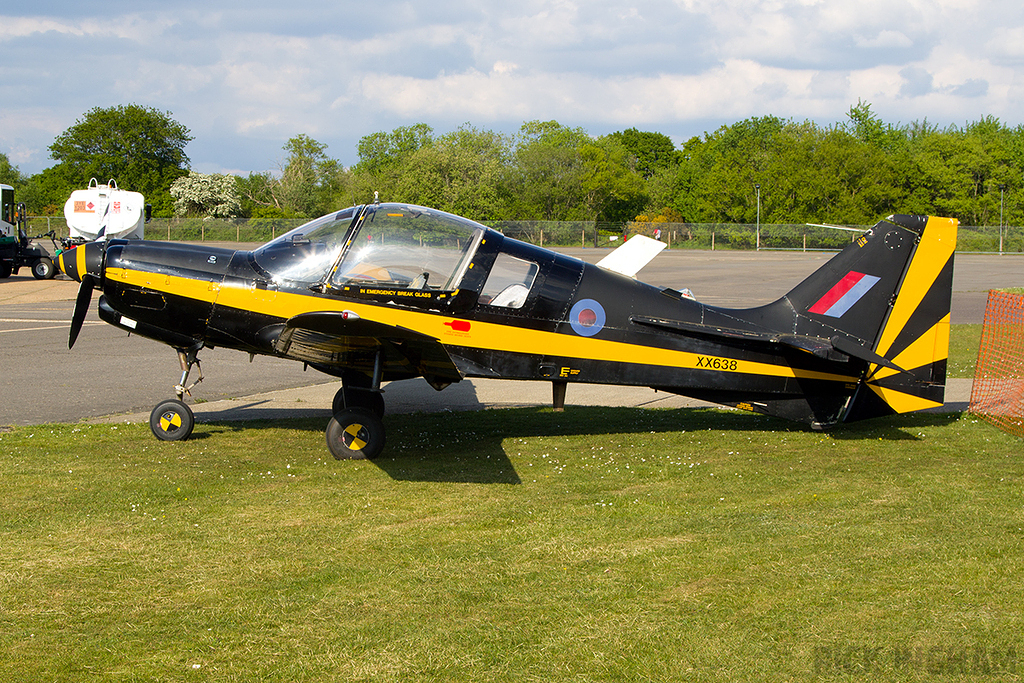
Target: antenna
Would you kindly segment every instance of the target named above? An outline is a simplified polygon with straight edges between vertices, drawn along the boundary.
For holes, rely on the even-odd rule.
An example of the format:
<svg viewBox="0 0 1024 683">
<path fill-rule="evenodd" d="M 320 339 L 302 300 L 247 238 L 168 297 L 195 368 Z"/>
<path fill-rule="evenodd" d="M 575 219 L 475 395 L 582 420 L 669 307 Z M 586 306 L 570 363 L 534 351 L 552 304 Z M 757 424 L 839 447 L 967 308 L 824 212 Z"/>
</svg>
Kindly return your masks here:
<svg viewBox="0 0 1024 683">
<path fill-rule="evenodd" d="M 826 224 L 818 224 L 808 223 L 805 225 L 812 227 L 820 227 L 859 233 L 865 232 L 865 230 L 861 228 L 853 228 L 842 226 Z"/>
</svg>

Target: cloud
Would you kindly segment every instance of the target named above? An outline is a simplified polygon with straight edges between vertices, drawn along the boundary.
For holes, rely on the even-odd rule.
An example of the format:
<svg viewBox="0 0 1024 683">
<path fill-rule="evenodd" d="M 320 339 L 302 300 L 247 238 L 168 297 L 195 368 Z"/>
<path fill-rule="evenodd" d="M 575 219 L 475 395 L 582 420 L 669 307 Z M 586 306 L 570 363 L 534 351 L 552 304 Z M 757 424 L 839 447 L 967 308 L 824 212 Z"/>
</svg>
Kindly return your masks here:
<svg viewBox="0 0 1024 683">
<path fill-rule="evenodd" d="M 916 66 L 911 66 L 903 69 L 898 72 L 904 81 L 899 93 L 903 97 L 919 97 L 931 93 L 933 89 L 933 77 L 926 69 Z"/>
<path fill-rule="evenodd" d="M 1004 64 L 1015 65 L 1024 63 L 1024 26 L 1005 27 L 1001 26 L 994 29 L 990 38 L 984 45 L 985 50 L 999 62 Z"/>
<path fill-rule="evenodd" d="M 970 79 L 959 85 L 950 88 L 950 93 L 959 98 L 978 98 L 988 94 L 989 85 L 987 81 L 983 79 Z"/>
<path fill-rule="evenodd" d="M 358 140 L 366 134 L 423 121 L 442 133 L 464 123 L 511 132 L 528 119 L 554 120 L 598 134 L 635 126 L 683 139 L 744 118 L 769 115 L 827 122 L 840 120 L 860 98 L 886 120 L 961 123 L 989 113 L 1014 126 L 1024 119 L 1024 80 L 1017 74 L 1024 59 L 1024 7 L 1007 0 L 861 0 L 541 0 L 510 3 L 493 0 L 438 0 L 430 4 L 388 0 L 377 3 L 314 0 L 298 4 L 227 0 L 221 3 L 137 1 L 128 12 L 91 0 L 74 3 L 44 1 L 2 10 L 0 42 L 5 51 L 0 76 L 11 94 L 1 114 L 0 147 L 29 174 L 45 168 L 52 139 L 92 108 L 134 103 L 169 112 L 196 137 L 186 150 L 197 170 L 273 169 L 288 138 L 303 132 L 328 145 L 330 155 L 353 164 Z"/>
<path fill-rule="evenodd" d="M 854 39 L 855 44 L 859 47 L 864 48 L 876 49 L 897 48 L 907 48 L 912 46 L 913 42 L 904 33 L 894 30 L 882 30 L 876 35 L 870 38 L 859 36 Z"/>
</svg>

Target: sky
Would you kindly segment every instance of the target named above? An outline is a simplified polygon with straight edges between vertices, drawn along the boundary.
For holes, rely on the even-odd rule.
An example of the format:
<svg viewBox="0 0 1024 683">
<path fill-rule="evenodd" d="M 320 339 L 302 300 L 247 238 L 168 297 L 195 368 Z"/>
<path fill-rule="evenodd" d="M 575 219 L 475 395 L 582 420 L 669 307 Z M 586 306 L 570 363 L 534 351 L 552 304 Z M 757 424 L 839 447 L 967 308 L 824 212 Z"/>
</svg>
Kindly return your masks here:
<svg viewBox="0 0 1024 683">
<path fill-rule="evenodd" d="M 193 170 L 205 173 L 273 172 L 283 166 L 286 140 L 302 133 L 328 146 L 325 154 L 349 167 L 358 161 L 358 142 L 364 135 L 424 122 L 440 135 L 465 125 L 511 134 L 528 120 L 554 120 L 597 136 L 630 128 L 668 134 L 677 144 L 750 117 L 769 115 L 827 125 L 845 121 L 850 107 L 864 101 L 887 124 L 927 121 L 938 126 L 960 125 L 992 115 L 1011 128 L 1024 123 L 1024 5 L 1018 0 L 538 0 L 454 0 L 408 1 L 292 0 L 155 1 L 39 0 L 6 4 L 0 11 L 0 151 L 27 176 L 53 165 L 48 146 L 92 109 L 134 104 L 164 112 L 189 129 L 194 138 L 185 149 Z"/>
</svg>

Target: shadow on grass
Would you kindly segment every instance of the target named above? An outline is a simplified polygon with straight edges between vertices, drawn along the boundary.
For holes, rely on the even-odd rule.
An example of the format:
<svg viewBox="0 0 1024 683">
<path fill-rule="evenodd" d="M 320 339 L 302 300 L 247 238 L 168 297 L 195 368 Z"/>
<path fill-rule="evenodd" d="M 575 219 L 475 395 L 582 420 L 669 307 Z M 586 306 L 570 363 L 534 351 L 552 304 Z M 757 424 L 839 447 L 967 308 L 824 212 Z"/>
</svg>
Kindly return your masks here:
<svg viewBox="0 0 1024 683">
<path fill-rule="evenodd" d="M 564 412 L 538 407 L 458 412 L 396 414 L 386 416 L 387 445 L 382 455 L 371 462 L 394 480 L 460 483 L 519 484 L 521 480 L 506 452 L 504 444 L 507 439 L 557 436 L 647 434 L 686 431 L 807 432 L 806 426 L 756 414 L 712 408 L 646 409 L 642 408 L 568 406 Z M 870 420 L 841 426 L 829 432 L 832 438 L 845 440 L 878 439 L 897 441 L 916 440 L 913 429 L 950 424 L 959 418 L 960 413 L 940 414 L 918 413 Z M 326 423 L 322 418 L 307 417 L 251 421 L 212 421 L 199 424 L 191 439 L 199 439 L 211 436 L 202 429 L 206 425 L 229 431 L 239 431 L 266 428 L 282 428 L 323 432 Z"/>
</svg>

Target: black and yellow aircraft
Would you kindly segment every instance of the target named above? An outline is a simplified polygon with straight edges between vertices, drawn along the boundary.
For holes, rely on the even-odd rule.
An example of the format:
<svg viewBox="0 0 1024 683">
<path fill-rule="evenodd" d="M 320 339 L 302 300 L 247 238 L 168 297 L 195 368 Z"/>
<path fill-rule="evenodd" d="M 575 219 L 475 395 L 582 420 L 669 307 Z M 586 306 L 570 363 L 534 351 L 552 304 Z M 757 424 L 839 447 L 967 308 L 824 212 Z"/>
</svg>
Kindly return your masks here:
<svg viewBox="0 0 1024 683">
<path fill-rule="evenodd" d="M 821 430 L 843 422 L 940 406 L 944 399 L 956 220 L 898 214 L 881 221 L 776 302 L 754 308 L 732 309 L 704 305 L 673 290 L 649 286 L 621 273 L 512 239 L 474 222 L 429 208 L 393 203 L 376 203 L 342 210 L 310 222 L 252 251 L 148 241 L 91 243 L 60 254 L 60 269 L 82 283 L 72 320 L 69 348 L 80 332 L 94 288 L 102 289 L 98 313 L 105 322 L 174 347 L 183 368 L 176 399 L 157 404 L 149 421 L 154 434 L 165 441 L 188 438 L 195 422 L 183 398 L 194 385 L 185 385 L 202 348 L 220 346 L 296 360 L 343 380 L 326 432 L 328 447 L 336 458 L 374 457 L 385 444 L 383 382 L 423 376 L 437 391 L 468 376 L 551 381 L 555 406 L 561 408 L 569 382 L 637 385 L 799 421 Z"/>
</svg>

